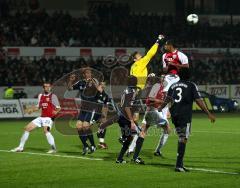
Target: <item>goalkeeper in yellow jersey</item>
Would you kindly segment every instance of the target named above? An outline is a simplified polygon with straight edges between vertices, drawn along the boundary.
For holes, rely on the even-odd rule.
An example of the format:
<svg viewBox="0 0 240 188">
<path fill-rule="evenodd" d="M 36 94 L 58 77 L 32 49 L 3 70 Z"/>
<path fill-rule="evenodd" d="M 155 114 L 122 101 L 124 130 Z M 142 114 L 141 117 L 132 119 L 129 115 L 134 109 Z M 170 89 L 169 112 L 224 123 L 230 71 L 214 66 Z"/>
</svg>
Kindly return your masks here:
<svg viewBox="0 0 240 188">
<path fill-rule="evenodd" d="M 144 89 L 148 75 L 147 64 L 148 66 L 148 64 L 156 53 L 158 49 L 159 45 L 163 45 L 165 37 L 163 35 L 159 35 L 157 40 L 155 43 L 147 53 L 145 56 L 143 56 L 138 52 L 134 52 L 131 56 L 131 61 L 133 61 L 133 63 L 130 70 L 130 75 L 135 76 L 137 79 L 137 87 L 141 88 L 139 89 Z M 130 146 L 129 145 L 128 155 L 127 153 L 128 157 L 133 151 L 135 147 L 137 138 L 138 138 L 138 135 L 135 135 L 133 140 Z M 137 112 L 135 112 L 133 116 L 134 121 L 137 122 L 139 118 L 139 113 Z"/>
<path fill-rule="evenodd" d="M 130 75 L 137 77 L 137 82 L 138 80 L 137 86 L 142 89 L 144 88 L 147 79 L 148 73 L 147 66 L 150 61 L 156 53 L 158 49 L 159 45 L 163 44 L 164 38 L 164 36 L 163 35 L 159 35 L 157 40 L 156 42 L 147 53 L 145 56 L 142 56 L 139 52 L 135 52 L 131 55 L 131 59 L 133 62 L 133 63 L 130 70 Z"/>
</svg>

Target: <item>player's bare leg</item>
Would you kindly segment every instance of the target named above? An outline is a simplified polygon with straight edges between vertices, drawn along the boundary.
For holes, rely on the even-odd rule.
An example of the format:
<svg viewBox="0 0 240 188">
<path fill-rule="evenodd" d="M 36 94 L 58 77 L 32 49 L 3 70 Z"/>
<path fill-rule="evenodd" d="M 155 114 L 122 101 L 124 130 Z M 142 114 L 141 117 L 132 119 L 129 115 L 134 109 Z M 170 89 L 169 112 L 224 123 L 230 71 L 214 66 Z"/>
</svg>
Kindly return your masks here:
<svg viewBox="0 0 240 188">
<path fill-rule="evenodd" d="M 162 150 L 162 148 L 166 143 L 168 139 L 169 135 L 171 131 L 169 124 L 168 123 L 165 127 L 161 127 L 163 128 L 163 131 L 160 137 L 160 139 L 157 147 L 154 153 L 155 156 L 159 156 L 162 157 L 161 148 Z"/>
<path fill-rule="evenodd" d="M 89 141 L 91 145 L 90 147 L 89 154 L 93 153 L 94 151 L 95 153 L 96 148 L 93 135 L 91 128 L 91 126 L 89 122 L 83 122 L 84 131 L 86 134 Z"/>
<path fill-rule="evenodd" d="M 20 143 L 18 147 L 11 150 L 13 152 L 22 152 L 24 150 L 24 146 L 26 142 L 28 139 L 30 132 L 34 130 L 34 129 L 38 127 L 32 122 L 31 122 L 24 128 L 24 132 L 20 140 Z"/>
<path fill-rule="evenodd" d="M 51 147 L 51 149 L 46 153 L 53 154 L 51 153 L 56 153 L 56 147 L 54 138 L 50 131 L 50 127 L 43 125 L 43 129 L 44 133 L 46 136 L 48 142 Z"/>
</svg>

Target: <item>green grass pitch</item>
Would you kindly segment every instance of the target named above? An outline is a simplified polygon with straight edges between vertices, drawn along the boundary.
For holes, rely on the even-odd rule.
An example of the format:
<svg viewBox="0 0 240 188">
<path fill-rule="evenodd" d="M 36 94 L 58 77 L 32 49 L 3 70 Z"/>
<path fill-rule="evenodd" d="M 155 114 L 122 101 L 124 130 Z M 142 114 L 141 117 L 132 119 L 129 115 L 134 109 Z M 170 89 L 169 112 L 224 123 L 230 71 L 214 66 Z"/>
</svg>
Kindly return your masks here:
<svg viewBox="0 0 240 188">
<path fill-rule="evenodd" d="M 57 156 L 41 155 L 45 154 L 49 147 L 42 129 L 32 132 L 26 145 L 25 152 L 21 153 L 12 153 L 7 151 L 17 146 L 22 133 L 23 128 L 29 120 L 0 120 L 0 187 L 74 187 L 125 187 L 160 187 L 164 188 L 173 187 L 239 187 L 240 183 L 240 118 L 239 114 L 216 114 L 217 120 L 215 124 L 211 124 L 204 114 L 194 114 L 193 119 L 192 134 L 187 146 L 185 158 L 185 166 L 192 168 L 191 173 L 178 173 L 174 172 L 174 167 L 176 156 L 177 139 L 176 135 L 172 134 L 163 150 L 164 159 L 153 156 L 154 149 L 158 141 L 160 132 L 156 129 L 151 127 L 149 135 L 145 140 L 141 156 L 145 161 L 147 165 L 141 166 L 129 163 L 127 164 L 115 164 L 115 160 L 121 146 L 118 142 L 119 132 L 118 126 L 114 125 L 109 128 L 106 137 L 106 141 L 109 146 L 108 150 L 97 150 L 94 154 L 88 155 L 82 158 L 80 141 L 77 136 L 63 136 L 53 128 L 53 132 L 58 149 Z M 130 160 L 127 156 L 125 159 Z"/>
</svg>

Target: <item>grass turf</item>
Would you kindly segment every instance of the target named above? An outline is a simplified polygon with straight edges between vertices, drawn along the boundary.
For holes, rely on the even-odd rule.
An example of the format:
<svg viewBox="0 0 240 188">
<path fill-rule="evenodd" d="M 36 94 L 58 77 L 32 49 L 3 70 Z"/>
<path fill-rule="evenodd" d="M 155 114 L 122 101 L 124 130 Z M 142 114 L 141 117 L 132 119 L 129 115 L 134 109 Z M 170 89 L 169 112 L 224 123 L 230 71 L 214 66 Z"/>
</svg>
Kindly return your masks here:
<svg viewBox="0 0 240 188">
<path fill-rule="evenodd" d="M 186 151 L 185 160 L 185 166 L 195 168 L 189 173 L 178 173 L 174 172 L 174 168 L 176 156 L 177 136 L 172 133 L 163 151 L 165 157 L 164 159 L 153 156 L 153 152 L 158 141 L 160 132 L 158 129 L 151 128 L 148 136 L 145 140 L 141 156 L 145 161 L 147 165 L 142 166 L 131 164 L 115 164 L 115 160 L 121 146 L 118 142 L 119 133 L 119 129 L 117 125 L 113 125 L 107 130 L 106 141 L 109 146 L 109 150 L 98 150 L 93 154 L 85 156 L 88 158 L 98 158 L 103 160 L 89 160 L 82 158 L 69 158 L 55 157 L 40 155 L 31 155 L 28 153 L 9 153 L 0 151 L 0 187 L 106 187 L 192 187 L 239 187 L 240 181 L 240 119 L 239 114 L 217 114 L 217 121 L 214 125 L 209 122 L 205 115 L 201 114 L 194 114 L 192 132 Z M 29 120 L 10 120 L 6 121 L 2 120 L 0 123 L 0 150 L 9 150 L 17 146 L 22 133 L 22 129 Z M 58 149 L 58 155 L 81 157 L 81 150 L 80 141 L 77 136 L 64 136 L 54 129 L 52 130 Z M 42 154 L 46 152 L 49 147 L 41 128 L 32 132 L 26 145 L 25 152 L 38 153 Z M 205 172 L 204 169 L 219 171 L 217 172 Z M 220 172 L 232 172 L 237 174 L 224 174 Z M 127 156 L 125 159 L 130 160 Z"/>
</svg>

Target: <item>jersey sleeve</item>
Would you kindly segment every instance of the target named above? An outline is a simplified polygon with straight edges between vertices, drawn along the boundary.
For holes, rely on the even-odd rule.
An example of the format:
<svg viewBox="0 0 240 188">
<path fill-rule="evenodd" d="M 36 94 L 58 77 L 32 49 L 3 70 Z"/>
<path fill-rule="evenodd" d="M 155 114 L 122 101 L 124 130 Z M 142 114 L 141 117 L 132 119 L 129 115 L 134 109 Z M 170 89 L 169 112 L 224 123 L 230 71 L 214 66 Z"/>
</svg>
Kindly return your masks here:
<svg viewBox="0 0 240 188">
<path fill-rule="evenodd" d="M 134 92 L 129 92 L 129 93 L 126 91 L 125 91 L 122 97 L 121 102 L 121 107 L 125 108 L 126 107 L 131 107 L 132 105 L 133 100 L 134 96 Z"/>
<path fill-rule="evenodd" d="M 183 53 L 179 51 L 178 52 L 178 56 L 181 63 L 182 64 L 188 64 L 188 57 Z"/>
<path fill-rule="evenodd" d="M 42 94 L 39 94 L 38 97 L 38 101 L 36 107 L 39 108 L 40 108 L 40 104 L 41 106 L 40 101 Z"/>
<path fill-rule="evenodd" d="M 158 49 L 158 44 L 155 43 L 143 58 L 138 61 L 138 65 L 144 69 L 148 64 L 152 58 L 156 53 Z"/>
<path fill-rule="evenodd" d="M 167 96 L 173 98 L 173 92 L 174 90 L 170 87 L 167 93 Z"/>
<path fill-rule="evenodd" d="M 72 85 L 73 90 L 83 90 L 85 86 L 84 81 L 83 83 L 80 79 L 79 81 Z"/>
<path fill-rule="evenodd" d="M 52 96 L 52 101 L 53 105 L 57 108 L 60 108 L 60 104 L 58 98 L 54 93 Z"/>
<path fill-rule="evenodd" d="M 194 83 L 192 83 L 192 90 L 193 98 L 194 100 L 202 98 L 201 97 L 201 96 L 198 90 L 198 88 L 196 84 Z"/>
<path fill-rule="evenodd" d="M 162 59 L 163 68 L 166 68 L 167 66 L 167 64 L 165 60 L 166 54 L 167 53 L 163 54 Z"/>
<path fill-rule="evenodd" d="M 104 102 L 103 100 L 104 104 L 107 104 L 110 100 L 108 94 L 104 91 L 103 91 L 105 98 Z"/>
<path fill-rule="evenodd" d="M 148 97 L 155 98 L 160 88 L 160 84 L 156 83 L 157 84 L 154 84 L 150 92 Z"/>
</svg>

